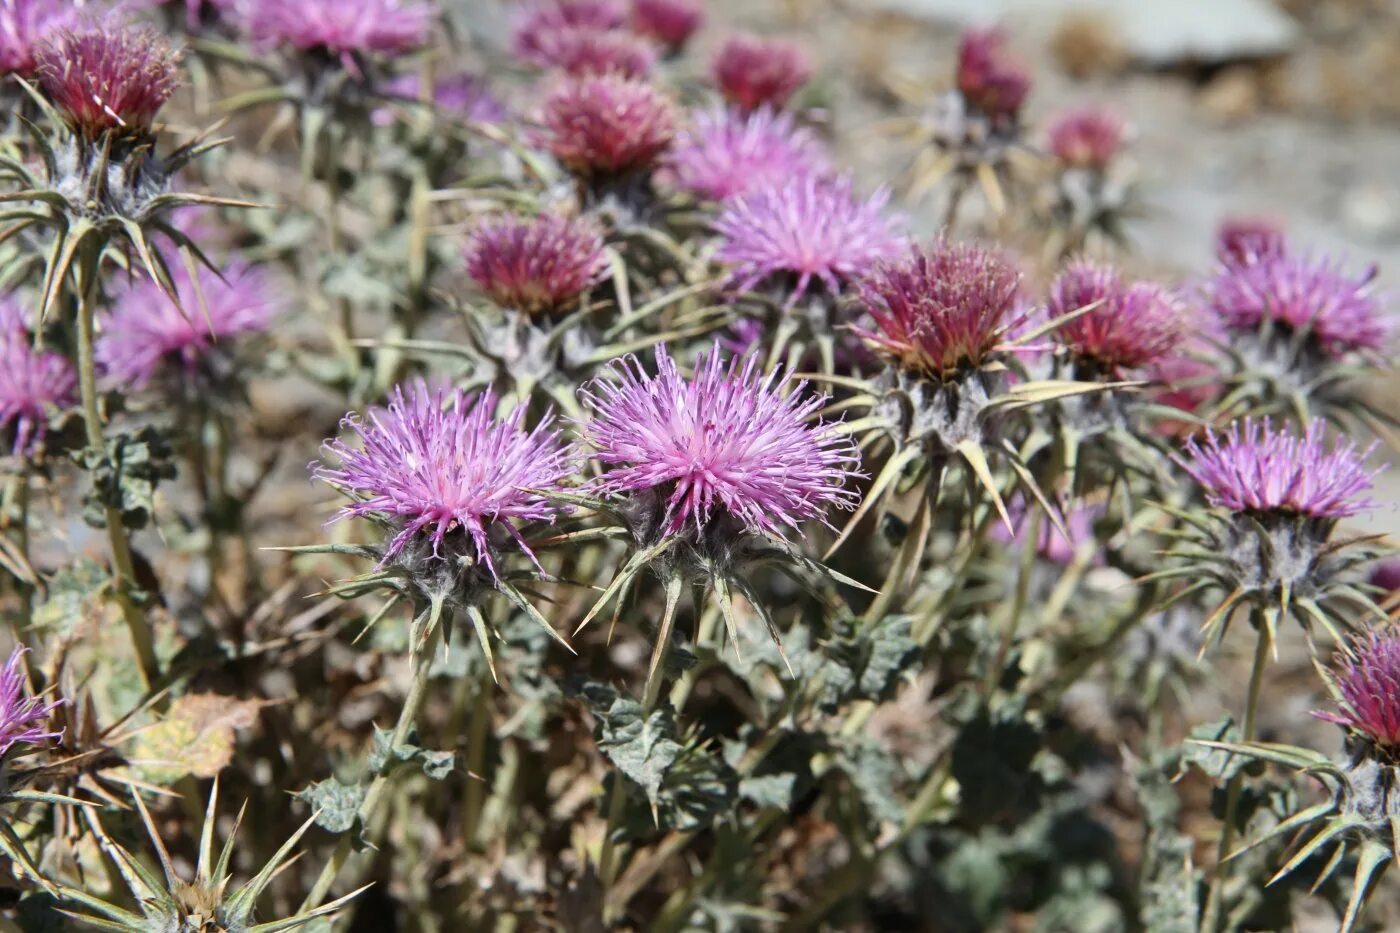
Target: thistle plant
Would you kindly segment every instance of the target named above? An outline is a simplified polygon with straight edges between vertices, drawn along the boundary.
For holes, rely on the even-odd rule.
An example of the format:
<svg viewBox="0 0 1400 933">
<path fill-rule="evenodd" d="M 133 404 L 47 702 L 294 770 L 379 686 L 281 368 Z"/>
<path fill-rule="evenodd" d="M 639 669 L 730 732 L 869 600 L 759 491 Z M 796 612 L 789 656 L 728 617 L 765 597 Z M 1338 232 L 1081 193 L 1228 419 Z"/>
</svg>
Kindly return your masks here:
<svg viewBox="0 0 1400 933">
<path fill-rule="evenodd" d="M 665 177 L 668 185 L 704 201 L 724 202 L 748 193 L 776 188 L 794 177 L 818 177 L 828 174 L 828 157 L 818 139 L 807 129 L 797 126 L 790 115 L 763 107 L 746 113 L 735 109 L 711 107 L 691 113 L 688 123 L 681 128 L 667 162 Z"/>
<path fill-rule="evenodd" d="M 801 49 L 790 41 L 743 34 L 730 37 L 715 54 L 711 64 L 711 80 L 726 102 L 743 111 L 755 111 L 765 106 L 777 110 L 782 110 L 811 77 L 811 67 Z"/>
<path fill-rule="evenodd" d="M 658 43 L 671 55 L 679 54 L 704 21 L 703 5 L 698 0 L 633 0 L 629 26 L 636 32 Z"/>
<path fill-rule="evenodd" d="M 1136 203 L 1134 173 L 1123 152 L 1129 140 L 1129 129 L 1118 115 L 1107 108 L 1089 107 L 1064 112 L 1046 128 L 1046 147 L 1053 162 L 1050 190 L 1045 203 L 1052 236 L 1046 250 L 1048 256 L 1059 257 L 1102 246 L 1122 246 L 1125 242 L 1124 224 L 1141 209 Z"/>
</svg>

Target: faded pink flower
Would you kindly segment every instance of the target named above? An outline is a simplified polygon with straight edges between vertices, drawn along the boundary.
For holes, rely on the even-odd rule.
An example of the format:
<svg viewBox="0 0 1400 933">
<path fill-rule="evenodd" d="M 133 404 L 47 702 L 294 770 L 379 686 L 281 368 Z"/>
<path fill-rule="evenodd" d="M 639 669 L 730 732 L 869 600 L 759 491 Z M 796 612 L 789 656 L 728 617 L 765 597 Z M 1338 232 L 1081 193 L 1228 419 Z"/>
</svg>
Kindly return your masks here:
<svg viewBox="0 0 1400 933">
<path fill-rule="evenodd" d="M 745 110 L 754 110 L 766 105 L 781 110 L 790 99 L 811 77 L 811 67 L 802 51 L 795 43 L 778 39 L 766 39 L 751 35 L 737 35 L 728 39 L 716 54 L 711 67 L 712 80 L 727 101 Z"/>
</svg>

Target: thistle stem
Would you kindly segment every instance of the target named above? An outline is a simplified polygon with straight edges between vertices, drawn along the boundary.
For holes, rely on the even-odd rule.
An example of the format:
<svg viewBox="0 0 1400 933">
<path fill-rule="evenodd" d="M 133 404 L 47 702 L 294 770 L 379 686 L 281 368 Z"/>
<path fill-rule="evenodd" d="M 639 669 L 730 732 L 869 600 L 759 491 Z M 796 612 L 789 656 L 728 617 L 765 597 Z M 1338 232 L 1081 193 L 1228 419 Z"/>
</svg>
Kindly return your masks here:
<svg viewBox="0 0 1400 933">
<path fill-rule="evenodd" d="M 486 784 L 483 778 L 472 775 L 480 775 L 484 769 L 488 727 L 491 717 L 491 700 L 495 687 L 489 667 L 483 665 L 482 675 L 477 685 L 468 730 L 467 765 L 468 774 L 466 780 L 463 817 L 463 845 L 469 851 L 478 833 L 485 793 Z"/>
<path fill-rule="evenodd" d="M 441 622 L 433 626 L 415 658 L 410 687 L 389 742 L 388 762 L 394 760 L 394 753 L 406 740 L 413 728 L 425 700 L 430 677 L 429 671 L 436 656 L 443 626 Z M 298 911 L 303 913 L 321 906 L 351 854 L 352 833 L 343 834 Z M 363 826 L 377 828 L 379 811 L 386 800 L 392 772 L 387 769 L 373 779 L 361 805 L 359 815 Z M 370 839 L 371 843 L 377 843 L 378 839 Z M 378 835 L 372 828 L 371 835 Z"/>
<path fill-rule="evenodd" d="M 1220 928 L 1221 915 L 1223 910 L 1224 890 L 1232 866 L 1228 859 L 1233 841 L 1235 819 L 1243 787 L 1244 772 L 1238 770 L 1228 782 L 1223 824 L 1217 851 L 1217 856 L 1200 929 L 1205 933 L 1213 933 Z M 1256 736 L 1256 718 L 1264 670 L 1271 642 L 1259 612 L 1256 608 L 1254 617 L 1257 640 L 1248 689 L 1245 716 L 1242 728 L 1242 742 L 1253 742 Z"/>
<path fill-rule="evenodd" d="M 148 617 L 135 603 L 131 592 L 136 588 L 133 557 L 120 510 L 110 504 L 103 504 L 107 535 L 112 556 L 112 571 L 115 596 L 130 634 L 139 664 L 143 687 L 149 692 L 162 679 L 154 646 L 154 636 Z M 79 383 L 87 444 L 96 451 L 105 452 L 105 440 L 98 405 L 95 370 L 94 327 L 102 250 L 100 242 L 90 239 L 82 247 L 78 287 L 78 333 Z"/>
</svg>

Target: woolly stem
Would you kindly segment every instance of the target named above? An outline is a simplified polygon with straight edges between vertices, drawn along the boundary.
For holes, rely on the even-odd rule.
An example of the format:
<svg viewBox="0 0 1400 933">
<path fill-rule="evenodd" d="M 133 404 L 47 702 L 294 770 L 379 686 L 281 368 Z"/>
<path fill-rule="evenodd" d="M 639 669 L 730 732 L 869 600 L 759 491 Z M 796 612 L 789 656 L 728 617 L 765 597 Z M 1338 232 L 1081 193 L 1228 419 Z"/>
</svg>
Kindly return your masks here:
<svg viewBox="0 0 1400 933">
<path fill-rule="evenodd" d="M 94 450 L 105 453 L 105 439 L 98 404 L 96 381 L 94 321 L 98 294 L 99 274 L 103 245 L 94 238 L 88 238 L 80 248 L 78 295 L 78 333 L 79 383 L 87 445 Z M 111 555 L 114 592 L 138 659 L 143 686 L 148 692 L 160 682 L 161 676 L 154 645 L 154 634 L 148 618 L 133 599 L 132 593 L 136 589 L 134 563 L 121 511 L 109 503 L 104 503 L 104 516 Z"/>
<path fill-rule="evenodd" d="M 1237 771 L 1228 782 L 1222 830 L 1217 850 L 1217 855 L 1200 929 L 1205 933 L 1213 933 L 1220 928 L 1225 886 L 1233 863 L 1228 861 L 1233 841 L 1235 820 L 1242 791 L 1244 776 L 1242 771 Z M 1270 641 L 1260 610 L 1255 608 L 1253 620 L 1257 638 L 1253 664 L 1251 669 L 1241 741 L 1247 743 L 1254 741 L 1256 734 L 1256 719 L 1264 669 L 1267 663 Z"/>
</svg>

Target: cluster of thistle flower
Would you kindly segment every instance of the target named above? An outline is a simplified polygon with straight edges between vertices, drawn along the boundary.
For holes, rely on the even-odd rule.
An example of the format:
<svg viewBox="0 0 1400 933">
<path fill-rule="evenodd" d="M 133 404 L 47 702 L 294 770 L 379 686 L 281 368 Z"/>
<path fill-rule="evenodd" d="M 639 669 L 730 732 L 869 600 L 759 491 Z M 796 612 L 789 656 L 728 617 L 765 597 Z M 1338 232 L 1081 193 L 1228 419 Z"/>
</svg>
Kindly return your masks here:
<svg viewBox="0 0 1400 933">
<path fill-rule="evenodd" d="M 315 65 L 317 80 L 294 91 L 308 107 L 374 103 L 364 129 L 393 127 L 397 104 L 423 98 L 500 146 L 513 193 L 469 221 L 464 269 L 484 303 L 468 308 L 467 389 L 410 376 L 389 390 L 387 405 L 348 416 L 311 474 L 350 498 L 339 517 L 371 520 L 383 533 L 369 545 L 331 548 L 372 557 L 375 569 L 330 590 L 347 598 L 388 587 L 414 604 L 415 683 L 388 752 L 408 737 L 439 640 L 456 622 L 470 622 L 491 672 L 497 595 L 568 644 L 532 603 L 526 585 L 561 585 L 545 553 L 621 543 L 622 562 L 578 627 L 658 578 L 665 593 L 640 707 L 658 706 L 681 593 L 695 583 L 711 589 L 736 651 L 749 610 L 780 643 L 780 626 L 752 572 L 773 565 L 863 614 L 863 625 L 903 610 L 925 650 L 950 600 L 927 598 L 935 537 L 950 539 L 964 565 L 974 562 L 998 519 L 1012 540 L 1031 530 L 1034 554 L 1059 564 L 1142 528 L 1178 539 L 1171 566 L 1139 579 L 1150 604 L 1199 608 L 1208 644 L 1247 610 L 1259 644 L 1237 753 L 1298 765 L 1334 779 L 1334 797 L 1267 828 L 1269 837 L 1318 822 L 1285 871 L 1332 842 L 1360 846 L 1348 927 L 1390 858 L 1400 740 L 1400 643 L 1364 574 L 1375 542 L 1341 535 L 1338 524 L 1370 506 L 1370 450 L 1330 435 L 1328 425 L 1385 430 L 1384 416 L 1356 393 L 1356 377 L 1381 365 L 1391 332 L 1366 272 L 1299 250 L 1268 224 L 1235 224 L 1220 232 L 1217 270 L 1192 289 L 1133 279 L 1100 259 L 1074 258 L 1035 296 L 1008 252 L 953 237 L 910 242 L 883 189 L 864 196 L 793 106 L 812 71 L 800 50 L 781 40 L 734 36 L 714 54 L 702 105 L 683 111 L 664 78 L 703 18 L 696 0 L 551 0 L 526 7 L 516 25 L 513 54 L 541 74 L 519 119 L 473 75 L 449 75 L 425 90 L 392 63 L 428 46 L 435 8 L 406 0 L 186 0 L 180 18 L 189 30 L 220 30 Z M 38 285 L 27 301 L 18 290 L 0 314 L 0 419 L 25 472 L 43 464 L 49 425 L 81 400 L 90 450 L 108 439 L 95 394 L 99 380 L 119 395 L 152 389 L 181 404 L 209 398 L 250 373 L 229 355 L 234 338 L 268 330 L 278 309 L 265 275 L 229 251 L 212 277 L 196 271 L 213 235 L 183 209 L 221 201 L 174 191 L 175 175 L 205 144 L 158 156 L 154 120 L 174 90 L 179 56 L 159 34 L 77 16 L 68 3 L 20 2 L 0 13 L 0 67 L 38 84 L 31 162 L 6 155 L 16 282 Z M 921 183 L 980 184 L 998 210 L 1016 208 L 1012 151 L 1027 148 L 1021 111 L 1031 83 L 994 30 L 964 37 L 950 94 L 940 100 Z M 1336 681 L 1351 753 L 1346 763 L 1254 742 L 1254 720 L 1267 657 L 1288 617 L 1339 651 Z M 1113 234 L 1126 197 L 1113 175 L 1127 137 L 1122 121 L 1089 109 L 1056 120 L 1046 135 L 1060 180 L 1053 218 L 1082 246 L 1091 227 Z M 42 725 L 55 706 L 25 694 L 15 654 L 0 681 L 0 752 L 57 738 Z M 807 553 L 826 528 L 835 534 L 827 559 L 856 534 L 891 561 L 877 590 Z M 1203 922 L 1218 924 L 1242 774 L 1230 783 L 1220 861 Z M 990 697 L 1014 660 L 1016 612 L 982 679 Z M 125 930 L 144 918 L 63 886 L 54 890 Z M 347 858 L 343 851 L 329 861 L 298 924 L 346 902 L 321 903 Z M 277 865 L 228 898 L 225 915 L 246 918 Z M 109 508 L 116 590 L 129 596 L 131 569 Z M 187 915 L 188 904 L 155 896 L 141 900 L 145 916 Z M 371 827 L 385 799 L 381 775 L 356 812 Z M 211 872 L 204 844 L 198 877 L 222 900 L 225 864 Z M 925 817 L 947 774 L 936 768 L 910 824 Z M 568 523 L 571 529 L 542 537 L 535 525 Z M 873 515 L 908 516 L 871 531 Z M 609 836 L 600 875 L 612 882 Z M 140 649 L 140 609 L 127 618 Z M 568 439 L 549 404 L 569 414 Z"/>
</svg>

